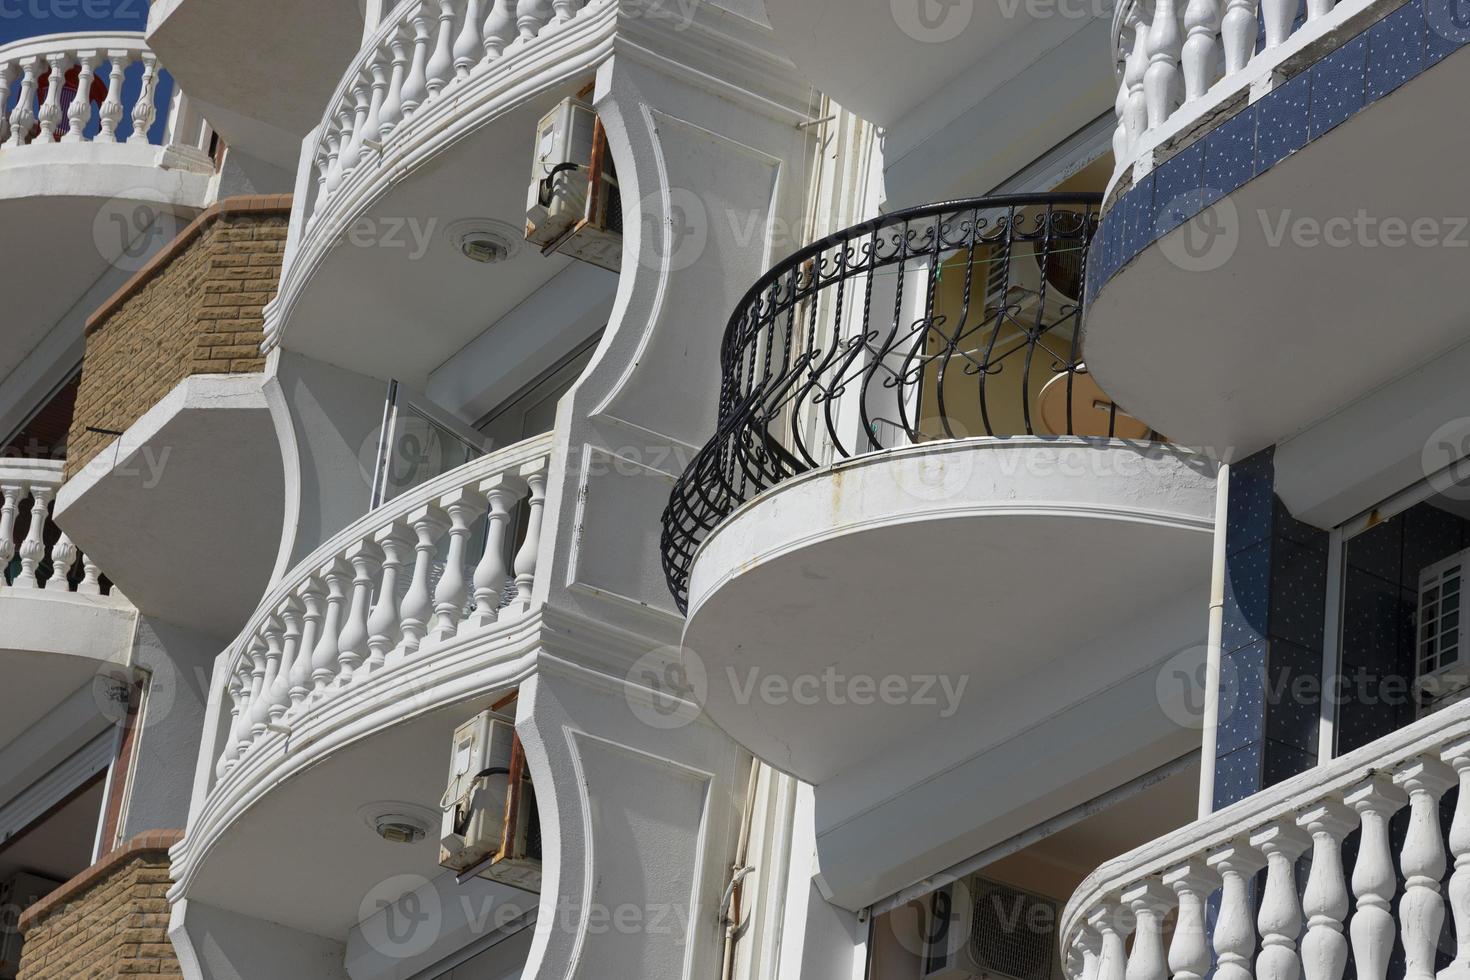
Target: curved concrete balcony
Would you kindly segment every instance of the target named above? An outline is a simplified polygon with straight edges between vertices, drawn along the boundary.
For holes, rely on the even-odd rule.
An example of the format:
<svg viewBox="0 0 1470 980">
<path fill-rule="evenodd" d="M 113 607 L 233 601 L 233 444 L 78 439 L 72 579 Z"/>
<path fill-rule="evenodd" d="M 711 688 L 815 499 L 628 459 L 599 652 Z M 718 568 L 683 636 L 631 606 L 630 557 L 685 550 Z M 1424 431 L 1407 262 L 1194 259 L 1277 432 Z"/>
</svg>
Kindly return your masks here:
<svg viewBox="0 0 1470 980">
<path fill-rule="evenodd" d="M 1458 944 L 1460 952 L 1440 975 L 1457 976 L 1464 969 L 1470 906 L 1470 841 L 1462 830 L 1470 816 L 1470 718 L 1452 708 L 1432 715 L 1387 737 L 1263 791 L 1101 866 L 1073 894 L 1060 925 L 1068 980 L 1122 980 L 1126 976 L 1204 976 L 1217 960 L 1219 974 L 1276 978 L 1300 976 L 1341 980 L 1351 952 L 1358 977 L 1384 978 L 1395 953 L 1401 951 L 1409 976 L 1433 976 Z M 1442 796 L 1459 784 L 1452 822 L 1441 811 Z M 1174 921 L 1166 951 L 1165 916 Z M 1450 857 L 1456 870 L 1442 889 Z M 1407 805 L 1406 823 L 1390 819 Z M 1310 852 L 1309 870 L 1297 863 Z M 1265 869 L 1264 887 L 1252 882 Z M 1453 923 L 1443 938 L 1440 925 Z"/>
<path fill-rule="evenodd" d="M 618 0 L 445 0 L 435 3 L 407 0 L 394 7 L 348 68 L 304 152 L 293 225 L 303 229 L 289 251 L 278 296 L 268 309 L 268 342 L 363 373 L 421 384 L 429 372 L 554 277 L 571 260 L 542 254 L 523 242 L 528 184 L 538 121 L 547 110 L 584 87 L 609 53 L 620 7 Z M 487 234 L 505 247 L 489 265 L 465 257 L 463 239 L 473 233 Z M 405 330 L 409 323 L 433 325 L 430 330 Z"/>
<path fill-rule="evenodd" d="M 126 665 L 130 654 L 136 615 L 130 604 L 118 595 L 104 595 L 99 568 L 48 522 L 49 508 L 62 481 L 63 462 L 58 460 L 0 459 L 0 624 L 0 670 L 9 681 L 0 689 L 0 745 L 7 744 L 71 694 L 88 683 L 107 664 Z"/>
<path fill-rule="evenodd" d="M 186 839 L 174 849 L 172 900 L 271 923 L 341 943 L 364 916 L 364 897 L 399 874 L 425 880 L 439 874 L 437 831 L 445 776 L 440 764 L 457 726 L 490 706 L 525 677 L 540 630 L 539 604 L 533 600 L 551 438 L 544 435 L 460 467 L 373 511 L 332 538 L 273 586 L 216 671 L 199 782 Z M 376 818 L 401 813 L 418 820 L 428 836 L 408 844 L 391 843 L 376 834 Z"/>
<path fill-rule="evenodd" d="M 771 272 L 748 293 L 726 330 L 719 433 L 681 479 L 666 513 L 663 546 L 671 586 L 688 609 L 684 645 L 708 677 L 707 711 L 720 727 L 764 760 L 818 784 L 955 716 L 967 704 L 978 703 L 1206 578 L 1215 505 L 1215 465 L 1171 448 L 1113 403 L 1093 381 L 1077 343 L 1083 260 L 1093 227 L 1096 198 L 1041 196 L 940 204 L 890 216 L 810 246 Z M 880 691 L 907 678 L 908 690 Z"/>
<path fill-rule="evenodd" d="M 1470 152 L 1470 135 L 1438 120 L 1456 112 L 1470 74 L 1470 59 L 1458 51 L 1470 36 L 1453 4 L 1431 0 L 1400 5 L 1373 0 L 1308 2 L 1304 16 L 1288 0 L 1173 2 L 1121 3 L 1112 25 L 1119 80 L 1113 197 L 1094 251 L 1086 340 L 1090 365 L 1101 383 L 1140 417 L 1181 443 L 1244 455 L 1291 437 L 1470 339 L 1470 327 L 1459 304 L 1440 291 L 1415 287 L 1456 277 L 1469 236 L 1456 206 L 1461 175 L 1450 162 Z M 1407 317 L 1399 301 L 1411 289 L 1417 301 Z"/>
<path fill-rule="evenodd" d="M 0 267 L 0 291 L 10 298 L 4 345 L 0 347 L 0 374 L 6 373 L 104 272 L 117 265 L 144 261 L 157 219 L 185 224 L 208 200 L 214 167 L 208 155 L 210 131 L 169 79 L 139 33 L 84 32 L 42 36 L 0 46 L 0 228 L 26 229 L 25 248 L 13 247 Z"/>
</svg>

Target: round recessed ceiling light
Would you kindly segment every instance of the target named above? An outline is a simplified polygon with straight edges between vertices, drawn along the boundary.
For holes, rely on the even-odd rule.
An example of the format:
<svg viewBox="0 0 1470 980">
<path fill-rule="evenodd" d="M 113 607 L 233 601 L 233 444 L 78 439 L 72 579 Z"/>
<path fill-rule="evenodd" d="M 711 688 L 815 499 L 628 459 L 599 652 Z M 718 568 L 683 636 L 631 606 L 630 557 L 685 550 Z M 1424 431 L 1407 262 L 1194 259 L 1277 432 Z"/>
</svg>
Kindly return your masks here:
<svg viewBox="0 0 1470 980">
<path fill-rule="evenodd" d="M 495 264 L 509 260 L 519 252 L 523 238 L 521 230 L 507 223 L 493 219 L 465 219 L 454 223 L 447 229 L 447 238 L 460 254 L 473 261 L 483 264 Z"/>
<path fill-rule="evenodd" d="M 436 818 L 433 811 L 415 804 L 395 801 L 383 801 L 364 805 L 358 811 L 365 824 L 383 840 L 397 844 L 415 844 L 428 836 Z"/>
</svg>

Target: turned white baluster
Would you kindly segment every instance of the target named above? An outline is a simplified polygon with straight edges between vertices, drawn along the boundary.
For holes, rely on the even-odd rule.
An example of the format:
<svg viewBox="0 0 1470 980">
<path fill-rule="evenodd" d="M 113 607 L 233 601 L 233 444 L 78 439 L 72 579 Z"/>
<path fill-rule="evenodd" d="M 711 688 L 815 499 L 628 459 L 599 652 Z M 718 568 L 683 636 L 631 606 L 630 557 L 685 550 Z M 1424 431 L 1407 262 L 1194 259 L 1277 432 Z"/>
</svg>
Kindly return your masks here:
<svg viewBox="0 0 1470 980">
<path fill-rule="evenodd" d="M 329 686 L 335 677 L 339 666 L 339 636 L 342 630 L 344 611 L 351 579 L 350 567 L 340 560 L 333 560 L 323 567 L 320 574 L 326 585 L 326 606 L 324 619 L 319 638 L 311 653 L 311 677 L 315 694 L 320 694 Z"/>
<path fill-rule="evenodd" d="M 314 164 L 317 182 L 317 188 L 312 205 L 310 221 L 313 225 L 325 210 L 328 200 L 327 184 L 331 161 L 329 154 L 330 132 L 323 130 L 320 137 Z"/>
<path fill-rule="evenodd" d="M 1250 844 L 1265 855 L 1268 867 L 1266 884 L 1260 899 L 1257 922 L 1261 940 L 1261 949 L 1256 962 L 1256 980 L 1299 980 L 1301 965 L 1297 953 L 1297 939 L 1302 929 L 1302 916 L 1295 878 L 1295 863 L 1311 843 L 1310 838 L 1292 822 L 1281 821 L 1256 832 L 1250 838 Z"/>
<path fill-rule="evenodd" d="M 559 25 L 573 19 L 581 5 L 580 0 L 552 0 L 554 11 L 554 23 Z"/>
<path fill-rule="evenodd" d="M 109 60 L 109 82 L 107 95 L 99 109 L 99 132 L 95 138 L 95 142 L 110 143 L 117 142 L 116 130 L 123 116 L 122 88 L 126 69 L 131 61 L 131 54 L 125 50 L 110 50 L 106 53 Z"/>
<path fill-rule="evenodd" d="M 1346 804 L 1358 812 L 1362 827 L 1357 855 L 1351 878 L 1352 889 L 1356 898 L 1356 910 L 1349 927 L 1357 980 L 1384 980 L 1394 942 L 1395 926 L 1390 904 L 1397 887 L 1389 839 L 1388 820 L 1406 801 L 1405 795 L 1384 777 L 1376 777 L 1353 788 L 1345 797 Z"/>
<path fill-rule="evenodd" d="M 358 670 L 370 656 L 369 641 L 370 635 L 369 610 L 374 580 L 381 566 L 383 552 L 375 543 L 365 541 L 359 543 L 348 551 L 347 558 L 353 569 L 352 596 L 344 627 L 340 636 L 338 657 L 340 668 L 336 683 L 342 687 L 358 679 Z"/>
<path fill-rule="evenodd" d="M 1145 19 L 1150 12 L 1147 0 L 1135 0 L 1130 16 L 1135 18 L 1135 23 L 1133 48 L 1125 64 L 1125 81 L 1128 91 L 1125 121 L 1129 136 L 1130 155 L 1136 155 L 1143 139 L 1148 130 L 1148 107 L 1145 89 L 1145 78 L 1149 62 L 1147 50 L 1152 25 Z"/>
<path fill-rule="evenodd" d="M 100 580 L 101 576 L 100 567 L 85 552 L 82 556 L 82 561 L 84 576 L 77 588 L 78 594 L 95 595 L 101 595 L 101 585 Z"/>
<path fill-rule="evenodd" d="M 429 52 L 435 18 L 430 15 L 426 4 L 420 4 L 412 22 L 414 37 L 412 61 L 405 80 L 401 97 L 401 107 L 405 119 L 411 117 L 416 109 L 427 99 L 429 93 L 427 71 Z"/>
<path fill-rule="evenodd" d="M 482 32 L 484 17 L 481 6 L 481 0 L 467 0 L 463 24 L 454 44 L 454 69 L 456 77 L 460 80 L 467 79 L 474 67 L 485 55 Z"/>
<path fill-rule="evenodd" d="M 241 674 L 237 667 L 231 674 L 227 687 L 231 708 L 231 721 L 225 741 L 225 747 L 216 765 L 215 774 L 217 779 L 222 778 L 232 769 L 238 757 L 239 751 L 238 743 L 240 736 L 243 689 L 243 683 Z"/>
<path fill-rule="evenodd" d="M 1315 21 L 1325 16 L 1331 12 L 1335 6 L 1335 0 L 1307 0 L 1307 18 L 1308 22 Z"/>
<path fill-rule="evenodd" d="M 1340 803 L 1328 801 L 1311 808 L 1300 815 L 1297 822 L 1312 838 L 1312 861 L 1302 903 L 1307 922 L 1307 933 L 1301 942 L 1300 955 L 1305 980 L 1342 980 L 1349 953 L 1348 942 L 1343 933 L 1349 906 L 1349 900 L 1342 856 L 1342 841 L 1357 824 L 1356 813 Z"/>
<path fill-rule="evenodd" d="M 91 119 L 92 109 L 90 94 L 97 62 L 100 52 L 94 50 L 78 52 L 78 66 L 79 72 L 76 93 L 68 110 L 68 131 L 63 138 L 63 142 L 83 142 L 85 135 L 85 130 Z"/>
<path fill-rule="evenodd" d="M 1168 956 L 1168 964 L 1173 980 L 1202 980 L 1208 974 L 1211 964 L 1211 952 L 1206 924 L 1206 903 L 1209 896 L 1219 884 L 1219 877 L 1201 861 L 1192 861 L 1164 873 L 1162 881 L 1175 893 L 1178 909 L 1178 914 Z"/>
<path fill-rule="evenodd" d="M 48 591 L 70 592 L 69 576 L 80 551 L 66 534 L 62 534 L 51 550 L 52 573 L 45 586 Z"/>
<path fill-rule="evenodd" d="M 351 133 L 341 151 L 341 172 L 344 179 L 354 171 L 361 160 L 365 130 L 371 102 L 371 87 L 368 79 L 359 74 L 351 87 L 349 101 L 353 107 L 350 111 L 351 123 Z"/>
<path fill-rule="evenodd" d="M 54 53 L 45 56 L 49 69 L 49 76 L 46 97 L 39 110 L 38 117 L 40 132 L 37 142 L 44 144 L 53 142 L 64 115 L 61 103 L 61 94 L 65 77 L 70 65 L 70 55 L 63 53 Z"/>
<path fill-rule="evenodd" d="M 1125 980 L 1168 980 L 1169 974 L 1163 939 L 1163 920 L 1174 903 L 1174 893 L 1156 881 L 1147 881 L 1122 891 L 1121 900 L 1134 914 L 1135 934 L 1125 973 Z"/>
<path fill-rule="evenodd" d="M 157 57 L 151 53 L 145 52 L 142 56 L 144 68 L 140 90 L 136 96 L 132 113 L 133 131 L 128 140 L 129 143 L 149 143 L 149 130 L 156 118 L 157 110 L 155 106 L 158 63 Z"/>
<path fill-rule="evenodd" d="M 361 159 L 376 159 L 381 152 L 382 142 L 382 108 L 387 95 L 389 80 L 389 65 L 378 52 L 375 56 L 370 69 L 371 77 L 371 90 L 368 114 L 364 124 L 361 151 Z"/>
<path fill-rule="evenodd" d="M 1282 44 L 1288 38 L 1298 7 L 1298 0 L 1261 0 L 1261 19 L 1263 23 L 1265 37 L 1263 50 L 1269 50 Z"/>
<path fill-rule="evenodd" d="M 1215 851 L 1207 859 L 1207 865 L 1221 876 L 1222 884 L 1220 906 L 1213 937 L 1213 946 L 1217 959 L 1216 980 L 1252 980 L 1251 957 L 1255 949 L 1255 931 L 1248 887 L 1250 878 L 1266 863 L 1262 854 L 1238 842 Z"/>
<path fill-rule="evenodd" d="M 381 580 L 375 605 L 368 621 L 370 656 L 366 673 L 373 673 L 385 664 L 401 636 L 400 627 L 398 585 L 404 568 L 408 565 L 412 539 L 402 527 L 395 525 L 379 531 L 375 538 L 383 553 Z"/>
<path fill-rule="evenodd" d="M 269 676 L 269 666 L 267 658 L 267 646 L 263 637 L 257 636 L 251 640 L 248 653 L 252 667 L 252 681 L 250 699 L 250 738 L 252 742 L 265 734 L 269 722 L 268 701 L 268 682 L 273 679 Z"/>
<path fill-rule="evenodd" d="M 1409 793 L 1410 821 L 1400 860 L 1400 869 L 1405 880 L 1405 889 L 1398 906 L 1401 941 L 1405 951 L 1407 980 L 1432 980 L 1435 974 L 1435 956 L 1444 918 L 1444 901 L 1441 892 L 1441 881 L 1446 870 L 1446 859 L 1439 813 L 1439 799 L 1455 781 L 1452 770 L 1436 758 L 1423 757 L 1399 766 L 1393 781 Z"/>
<path fill-rule="evenodd" d="M 266 679 L 264 696 L 267 703 L 268 722 L 272 725 L 278 725 L 289 704 L 289 684 L 287 673 L 290 665 L 285 660 L 285 645 L 286 627 L 281 615 L 277 613 L 269 618 L 262 631 L 266 642 Z"/>
<path fill-rule="evenodd" d="M 402 633 L 401 652 L 407 654 L 416 651 L 427 631 L 434 609 L 431 581 L 432 568 L 437 542 L 449 525 L 437 507 L 427 506 L 416 509 L 407 519 L 414 530 L 415 550 L 413 575 L 400 607 L 399 616 Z"/>
<path fill-rule="evenodd" d="M 1457 775 L 1459 792 L 1449 834 L 1449 847 L 1454 859 L 1454 870 L 1448 886 L 1448 897 L 1453 919 L 1456 942 L 1456 953 L 1454 961 L 1438 974 L 1440 980 L 1470 980 L 1470 740 L 1463 740 L 1447 747 L 1441 754 L 1442 760 L 1451 766 Z"/>
<path fill-rule="evenodd" d="M 483 32 L 483 40 L 487 60 L 493 61 L 501 57 L 505 49 L 517 36 L 515 12 L 516 0 L 493 0 L 493 7 L 488 13 Z"/>
<path fill-rule="evenodd" d="M 1243 70 L 1253 55 L 1258 31 L 1257 24 L 1257 0 L 1226 0 L 1221 27 L 1225 61 L 1225 73 L 1227 77 Z"/>
<path fill-rule="evenodd" d="M 391 70 L 389 84 L 380 113 L 379 140 L 385 143 L 403 117 L 402 92 L 406 79 L 409 62 L 408 43 L 399 29 L 389 41 L 389 47 L 391 54 Z"/>
<path fill-rule="evenodd" d="M 1097 980 L 1127 980 L 1127 960 L 1126 941 L 1133 928 L 1132 915 L 1125 909 L 1112 903 L 1106 903 L 1089 916 L 1087 924 L 1099 934 L 1101 943 Z"/>
<path fill-rule="evenodd" d="M 516 43 L 519 45 L 528 43 L 535 39 L 544 25 L 549 22 L 553 14 L 551 0 L 518 0 L 516 12 L 516 21 L 519 37 Z"/>
<path fill-rule="evenodd" d="M 469 590 L 464 576 L 464 564 L 472 523 L 485 507 L 485 499 L 466 487 L 442 496 L 438 505 L 450 518 L 449 543 L 445 566 L 434 593 L 434 618 L 429 636 L 432 642 L 441 642 L 454 636 L 457 632 L 462 618 Z"/>
<path fill-rule="evenodd" d="M 16 550 L 14 542 L 15 525 L 21 496 L 25 488 L 16 484 L 0 485 L 0 589 L 6 585 L 5 575 Z"/>
<path fill-rule="evenodd" d="M 1218 37 L 1222 12 L 1219 0 L 1188 0 L 1184 13 L 1185 39 L 1182 46 L 1181 55 L 1185 101 L 1192 101 L 1202 97 L 1213 84 L 1220 56 Z"/>
<path fill-rule="evenodd" d="M 455 61 L 454 0 L 438 0 L 439 8 L 437 38 L 433 54 L 426 68 L 429 98 L 436 97 L 455 76 Z"/>
<path fill-rule="evenodd" d="M 323 602 L 325 587 L 322 580 L 312 574 L 297 591 L 302 625 L 298 646 L 290 674 L 290 688 L 291 710 L 296 713 L 313 688 L 312 657 L 319 638 L 323 614 Z"/>
<path fill-rule="evenodd" d="M 1099 980 L 1101 961 L 1102 937 L 1092 926 L 1084 926 L 1078 932 L 1075 941 L 1075 945 L 1081 960 L 1081 968 L 1078 980 Z"/>
<path fill-rule="evenodd" d="M 44 533 L 49 511 L 49 505 L 54 493 L 53 488 L 34 485 L 31 489 L 32 504 L 27 532 L 19 550 L 21 566 L 14 585 L 18 588 L 33 589 L 38 587 L 37 570 L 45 555 Z"/>
<path fill-rule="evenodd" d="M 487 531 L 485 549 L 474 573 L 475 610 L 465 623 L 466 630 L 484 627 L 497 622 L 509 573 L 505 557 L 511 514 L 525 490 L 525 483 L 513 475 L 502 474 L 480 483 L 478 490 L 487 499 Z"/>
<path fill-rule="evenodd" d="M 1180 104 L 1180 75 L 1179 66 L 1182 40 L 1179 21 L 1179 12 L 1174 0 L 1154 0 L 1154 13 L 1147 42 L 1148 60 L 1144 81 L 1146 103 L 1149 128 L 1161 127 Z"/>
<path fill-rule="evenodd" d="M 1123 61 L 1123 70 L 1118 73 L 1119 77 L 1118 89 L 1114 106 L 1117 123 L 1113 136 L 1113 148 L 1115 164 L 1115 172 L 1121 172 L 1127 165 L 1130 158 L 1131 142 L 1132 137 L 1128 129 L 1130 87 L 1126 74 L 1127 57 Z M 1121 31 L 1119 40 L 1120 50 L 1127 52 L 1132 50 L 1133 28 L 1126 23 Z"/>
<path fill-rule="evenodd" d="M 336 125 L 329 135 L 328 142 L 328 155 L 329 165 L 326 186 L 326 197 L 331 198 L 340 187 L 345 176 L 345 152 L 351 140 L 351 130 L 353 115 L 345 102 L 340 105 L 336 114 Z"/>
<path fill-rule="evenodd" d="M 0 63 L 0 145 L 4 145 L 10 134 L 10 126 L 8 116 L 4 111 L 4 107 L 9 105 L 12 84 L 16 76 L 15 66 L 10 63 Z"/>
<path fill-rule="evenodd" d="M 531 609 L 536 572 L 540 551 L 540 544 L 547 478 L 546 461 L 542 460 L 523 468 L 521 474 L 529 489 L 529 512 L 525 539 L 515 557 L 515 573 L 516 595 L 512 605 L 517 614 L 523 614 Z"/>
<path fill-rule="evenodd" d="M 36 124 L 36 114 L 33 104 L 36 98 L 41 59 L 37 57 L 33 57 L 23 62 L 20 88 L 16 105 L 10 115 L 10 137 L 6 145 L 14 147 L 24 146 L 29 142 L 31 129 Z"/>
</svg>

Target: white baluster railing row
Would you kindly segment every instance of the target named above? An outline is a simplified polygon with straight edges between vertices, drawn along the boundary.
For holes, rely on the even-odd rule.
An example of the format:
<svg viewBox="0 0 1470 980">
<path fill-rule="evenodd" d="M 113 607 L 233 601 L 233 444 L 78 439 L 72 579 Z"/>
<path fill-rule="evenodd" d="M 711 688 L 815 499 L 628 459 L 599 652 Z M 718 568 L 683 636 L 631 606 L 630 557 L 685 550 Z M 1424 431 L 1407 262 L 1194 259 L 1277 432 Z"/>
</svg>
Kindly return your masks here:
<svg viewBox="0 0 1470 980">
<path fill-rule="evenodd" d="M 572 21 L 589 0 L 405 0 L 385 19 L 342 81 L 321 122 L 314 160 L 315 198 L 308 221 L 315 224 L 347 179 L 362 167 L 374 165 L 405 123 L 479 73 L 493 69 L 496 63 L 536 40 L 544 31 Z"/>
<path fill-rule="evenodd" d="M 1120 0 L 1113 17 L 1113 51 L 1119 88 L 1115 104 L 1116 126 L 1113 142 L 1117 178 L 1137 164 L 1139 176 L 1151 169 L 1156 151 L 1238 96 L 1244 88 L 1252 99 L 1266 92 L 1275 81 L 1274 71 L 1305 45 L 1330 35 L 1350 18 L 1359 15 L 1371 0 L 1307 0 L 1305 20 L 1297 26 L 1298 0 Z M 1258 36 L 1264 34 L 1261 50 L 1256 50 Z"/>
<path fill-rule="evenodd" d="M 1216 980 L 1342 980 L 1351 956 L 1357 980 L 1385 980 L 1396 943 L 1404 950 L 1407 980 L 1429 980 L 1436 976 L 1436 955 L 1448 906 L 1459 951 L 1451 975 L 1470 971 L 1470 718 L 1450 710 L 1383 740 L 1377 760 L 1372 746 L 1295 778 L 1112 862 L 1086 881 L 1068 908 L 1063 922 L 1068 980 L 1203 980 L 1214 961 Z M 1460 787 L 1451 827 L 1441 826 L 1441 798 L 1454 786 Z M 1395 849 L 1390 818 L 1407 805 L 1408 831 Z M 1362 828 L 1350 871 L 1345 867 L 1344 840 Z M 1162 920 L 1177 909 L 1175 926 L 1166 950 Z M 1446 838 L 1455 867 L 1447 889 L 1440 887 L 1447 868 Z M 1218 912 L 1212 928 L 1208 925 L 1207 902 L 1218 892 Z M 1250 883 L 1264 868 L 1265 882 L 1253 904 Z M 1298 880 L 1299 858 L 1310 855 L 1304 882 Z"/>
<path fill-rule="evenodd" d="M 45 589 L 54 592 L 74 592 L 84 595 L 100 595 L 102 591 L 100 570 L 63 533 L 52 544 L 46 541 L 46 531 L 53 502 L 62 482 L 63 462 L 48 460 L 0 460 L 0 591 Z M 42 567 L 49 563 L 51 570 L 50 577 L 42 584 Z M 83 575 L 74 587 L 70 579 L 79 567 Z"/>
<path fill-rule="evenodd" d="M 0 47 L 0 147 L 11 148 L 54 143 L 118 143 L 122 120 L 130 119 L 131 131 L 124 142 L 146 145 L 160 111 L 158 95 L 161 68 L 158 57 L 147 47 L 142 34 L 73 33 L 32 38 Z M 164 144 L 184 146 L 207 152 L 212 132 L 181 93 L 175 92 L 168 106 Z M 126 77 L 130 67 L 140 64 L 136 91 Z"/>
<path fill-rule="evenodd" d="M 532 609 L 551 443 L 545 436 L 523 442 L 461 467 L 372 512 L 340 534 L 291 572 L 267 597 L 236 644 L 227 687 L 228 732 L 214 772 L 220 779 L 236 768 L 268 732 L 291 728 L 319 707 L 387 671 L 432 657 L 434 649 L 456 637 L 519 619 Z M 525 539 L 509 561 L 510 537 L 524 525 Z M 473 544 L 483 548 L 472 569 L 466 567 Z"/>
</svg>

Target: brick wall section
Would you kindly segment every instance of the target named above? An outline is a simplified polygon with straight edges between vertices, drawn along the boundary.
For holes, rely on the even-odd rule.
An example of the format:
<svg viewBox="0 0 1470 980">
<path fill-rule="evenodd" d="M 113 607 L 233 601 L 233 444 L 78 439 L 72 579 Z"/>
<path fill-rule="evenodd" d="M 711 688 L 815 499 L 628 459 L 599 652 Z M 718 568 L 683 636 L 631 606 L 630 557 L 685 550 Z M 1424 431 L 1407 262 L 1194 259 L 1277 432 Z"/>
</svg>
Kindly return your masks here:
<svg viewBox="0 0 1470 980">
<path fill-rule="evenodd" d="M 165 895 L 170 883 L 167 849 L 183 837 L 180 831 L 154 831 L 137 836 L 27 910 L 19 921 L 24 938 L 18 980 L 76 980 L 83 977 L 101 980 L 153 980 L 183 976 L 167 934 L 169 911 Z"/>
<path fill-rule="evenodd" d="M 277 290 L 286 239 L 290 207 L 289 195 L 227 199 L 204 212 L 88 320 L 85 356 L 76 407 L 69 435 L 66 476 L 68 480 L 116 437 L 88 431 L 88 427 L 123 432 L 185 379 L 193 375 L 253 373 L 264 369 L 265 360 L 261 352 L 263 308 Z"/>
</svg>

